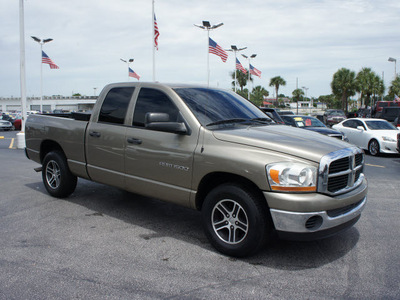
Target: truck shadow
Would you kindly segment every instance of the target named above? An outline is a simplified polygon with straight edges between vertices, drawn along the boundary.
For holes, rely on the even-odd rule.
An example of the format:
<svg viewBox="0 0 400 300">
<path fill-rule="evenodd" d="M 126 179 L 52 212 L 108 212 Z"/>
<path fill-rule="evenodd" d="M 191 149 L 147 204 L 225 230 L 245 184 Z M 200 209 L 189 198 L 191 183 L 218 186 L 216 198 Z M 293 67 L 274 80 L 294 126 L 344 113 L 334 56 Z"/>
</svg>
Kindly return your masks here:
<svg viewBox="0 0 400 300">
<path fill-rule="evenodd" d="M 130 193 L 115 188 L 81 179 L 79 179 L 76 191 L 69 197 L 62 200 L 87 208 L 90 212 L 84 215 L 89 218 L 107 216 L 118 219 L 124 222 L 151 230 L 150 234 L 138 235 L 145 240 L 167 237 L 171 237 L 197 246 L 210 251 L 217 252 L 208 241 L 203 232 L 201 224 L 201 213 L 191 209 Z M 298 270 L 316 268 L 334 261 L 344 256 L 355 247 L 359 239 L 359 232 L 355 226 L 337 235 L 326 239 L 308 242 L 301 242 L 285 241 L 274 238 L 271 244 L 254 256 L 247 258 L 228 258 L 233 261 L 240 260 L 256 266 L 263 266 L 276 269 Z M 48 195 L 42 183 L 36 183 L 26 185 L 30 188 Z"/>
</svg>

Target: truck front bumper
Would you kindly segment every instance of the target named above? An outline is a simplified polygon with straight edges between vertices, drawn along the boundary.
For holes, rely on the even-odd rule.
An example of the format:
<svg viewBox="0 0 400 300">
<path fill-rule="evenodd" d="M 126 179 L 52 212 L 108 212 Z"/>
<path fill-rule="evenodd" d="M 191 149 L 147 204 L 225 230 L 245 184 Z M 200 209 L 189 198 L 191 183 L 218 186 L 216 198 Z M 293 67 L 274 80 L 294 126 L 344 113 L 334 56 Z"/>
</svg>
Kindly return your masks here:
<svg viewBox="0 0 400 300">
<path fill-rule="evenodd" d="M 358 221 L 367 201 L 367 188 L 366 181 L 351 192 L 335 197 L 319 194 L 288 194 L 264 192 L 264 194 L 270 207 L 271 216 L 277 233 L 280 238 L 295 240 L 311 240 L 330 236 L 353 225 Z"/>
</svg>

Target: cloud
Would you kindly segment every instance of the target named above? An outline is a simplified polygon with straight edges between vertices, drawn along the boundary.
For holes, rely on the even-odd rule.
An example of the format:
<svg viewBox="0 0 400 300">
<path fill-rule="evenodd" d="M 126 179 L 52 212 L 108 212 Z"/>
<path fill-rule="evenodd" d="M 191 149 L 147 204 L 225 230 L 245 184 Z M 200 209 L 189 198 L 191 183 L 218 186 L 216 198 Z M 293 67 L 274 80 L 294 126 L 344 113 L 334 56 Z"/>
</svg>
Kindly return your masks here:
<svg viewBox="0 0 400 300">
<path fill-rule="evenodd" d="M 287 81 L 287 85 L 279 91 L 290 96 L 296 85 L 309 87 L 308 94 L 315 97 L 330 93 L 330 83 L 334 72 L 343 67 L 358 71 L 363 67 L 370 67 L 378 74 L 383 74 L 387 87 L 393 78 L 394 66 L 386 60 L 389 56 L 396 57 L 400 44 L 397 26 L 400 3 L 396 1 L 351 0 L 347 1 L 329 0 L 280 1 L 262 0 L 239 1 L 205 0 L 199 2 L 174 0 L 155 0 L 155 10 L 160 31 L 159 49 L 156 53 L 156 79 L 162 82 L 207 83 L 207 33 L 194 26 L 205 19 L 214 24 L 223 22 L 224 26 L 210 32 L 211 37 L 225 48 L 235 45 L 248 48 L 241 53 L 258 55 L 251 63 L 263 72 L 261 79 L 255 78 L 254 85 L 262 85 L 273 93 L 273 89 L 268 86 L 270 78 L 279 75 Z M 40 94 L 40 46 L 29 37 L 33 35 L 42 38 L 50 37 L 55 40 L 43 46 L 45 52 L 60 66 L 60 70 L 50 70 L 47 65 L 43 65 L 43 80 L 44 94 L 49 95 L 55 94 L 70 95 L 72 91 L 92 96 L 94 87 L 100 89 L 108 83 L 128 80 L 127 67 L 119 59 L 135 58 L 131 66 L 141 77 L 143 81 L 152 81 L 152 21 L 150 0 L 124 0 L 104 1 L 86 0 L 24 1 L 25 9 L 26 69 L 28 96 Z M 5 0 L 0 0 L 2 25 L 0 29 L 0 96 L 19 96 L 19 28 L 18 3 Z M 210 55 L 210 81 L 212 85 L 230 89 L 230 74 L 234 69 L 234 59 L 231 52 L 226 64 L 218 56 Z M 239 53 L 238 57 L 246 67 L 247 63 Z"/>
</svg>

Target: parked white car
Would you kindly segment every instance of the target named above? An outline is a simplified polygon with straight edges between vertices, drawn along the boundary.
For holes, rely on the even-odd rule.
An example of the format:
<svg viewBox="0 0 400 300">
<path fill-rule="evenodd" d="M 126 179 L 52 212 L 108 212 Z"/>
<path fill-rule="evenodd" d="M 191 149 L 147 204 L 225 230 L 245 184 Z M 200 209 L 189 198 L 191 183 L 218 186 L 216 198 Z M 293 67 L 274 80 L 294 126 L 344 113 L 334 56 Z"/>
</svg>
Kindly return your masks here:
<svg viewBox="0 0 400 300">
<path fill-rule="evenodd" d="M 338 130 L 347 136 L 349 142 L 361 148 L 369 151 L 371 155 L 376 155 L 380 153 L 400 153 L 400 132 L 397 128 L 387 121 L 382 119 L 351 118 L 353 119 L 348 119 L 331 127 Z"/>
</svg>

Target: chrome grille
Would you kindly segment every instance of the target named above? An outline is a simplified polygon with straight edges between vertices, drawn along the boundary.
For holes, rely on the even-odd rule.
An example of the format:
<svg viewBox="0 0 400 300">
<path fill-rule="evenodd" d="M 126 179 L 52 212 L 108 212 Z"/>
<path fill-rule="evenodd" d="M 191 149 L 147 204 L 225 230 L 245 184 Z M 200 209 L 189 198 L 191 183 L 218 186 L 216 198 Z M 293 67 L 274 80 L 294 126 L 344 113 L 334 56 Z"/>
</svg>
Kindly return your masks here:
<svg viewBox="0 0 400 300">
<path fill-rule="evenodd" d="M 321 159 L 318 178 L 318 192 L 325 193 L 331 195 L 335 195 L 347 192 L 359 186 L 364 178 L 363 172 L 364 162 L 364 154 L 362 150 L 356 147 L 339 150 L 328 154 Z"/>
</svg>

